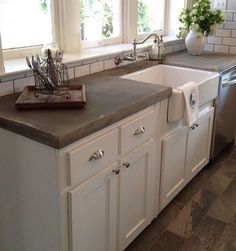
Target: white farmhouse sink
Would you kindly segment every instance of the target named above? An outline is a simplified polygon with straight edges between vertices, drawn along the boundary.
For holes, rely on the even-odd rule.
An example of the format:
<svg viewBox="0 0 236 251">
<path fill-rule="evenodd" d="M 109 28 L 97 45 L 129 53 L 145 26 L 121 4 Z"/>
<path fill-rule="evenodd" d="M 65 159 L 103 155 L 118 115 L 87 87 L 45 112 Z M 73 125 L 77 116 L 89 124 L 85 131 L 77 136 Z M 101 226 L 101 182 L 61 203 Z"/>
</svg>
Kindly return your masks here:
<svg viewBox="0 0 236 251">
<path fill-rule="evenodd" d="M 172 122 L 183 118 L 184 112 L 184 100 L 183 95 L 181 91 L 177 90 L 177 88 L 191 81 L 196 82 L 199 88 L 199 100 L 200 106 L 207 103 L 216 98 L 218 93 L 219 75 L 218 73 L 214 72 L 205 71 L 166 65 L 161 64 L 139 71 L 121 76 L 127 79 L 140 81 L 148 83 L 163 85 L 172 87 L 173 91 L 172 95 L 169 99 L 168 114 L 168 121 Z"/>
</svg>

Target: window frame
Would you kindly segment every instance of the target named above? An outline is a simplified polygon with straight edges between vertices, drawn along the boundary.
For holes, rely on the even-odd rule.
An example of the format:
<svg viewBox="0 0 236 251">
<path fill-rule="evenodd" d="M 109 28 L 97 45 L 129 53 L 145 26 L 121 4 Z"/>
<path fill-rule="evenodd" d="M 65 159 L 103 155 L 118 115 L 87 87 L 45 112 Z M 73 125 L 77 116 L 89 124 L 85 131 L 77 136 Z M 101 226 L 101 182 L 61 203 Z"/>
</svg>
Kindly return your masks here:
<svg viewBox="0 0 236 251">
<path fill-rule="evenodd" d="M 142 39 L 149 33 L 143 34 L 138 34 L 137 24 L 138 22 L 138 0 L 120 0 L 120 36 L 118 37 L 107 38 L 96 41 L 81 41 L 80 36 L 80 25 L 79 6 L 80 0 L 72 0 L 68 1 L 60 0 L 51 0 L 52 23 L 52 27 L 53 43 L 64 49 L 66 53 L 78 53 L 82 49 L 99 47 L 113 44 L 130 43 L 132 42 L 134 38 L 138 39 Z M 35 46 L 12 49 L 4 50 L 0 47 L 0 51 L 3 55 L 4 59 L 21 58 L 32 54 L 36 52 L 39 54 L 43 45 Z M 163 9 L 163 30 L 159 31 L 155 31 L 159 34 L 166 35 L 168 24 L 168 6 L 169 0 L 164 0 Z M 185 6 L 191 7 L 192 3 L 192 0 L 185 0 Z M 77 6 L 76 11 L 72 11 L 70 10 L 75 9 L 71 7 Z M 66 17 L 70 17 L 70 22 L 66 21 Z"/>
<path fill-rule="evenodd" d="M 124 24 L 124 4 L 125 0 L 119 0 L 120 4 L 120 11 L 119 9 L 120 18 L 119 22 L 120 32 L 119 36 L 115 36 L 110 38 L 106 38 L 92 41 L 82 41 L 81 39 L 81 48 L 84 49 L 89 48 L 93 48 L 105 46 L 113 44 L 118 44 L 123 43 L 123 36 L 124 30 L 123 32 Z"/>
<path fill-rule="evenodd" d="M 4 60 L 19 58 L 25 57 L 33 54 L 36 53 L 40 54 L 41 50 L 42 49 L 44 45 L 42 44 L 38 44 L 40 45 L 34 45 L 30 46 L 20 47 L 8 49 L 2 49 L 0 46 L 0 54 L 2 51 L 2 53 Z M 52 40 L 53 40 L 52 44 L 60 44 L 60 30 L 58 25 L 57 24 L 59 23 L 58 6 L 58 1 L 56 0 L 51 0 L 51 6 L 52 26 Z"/>
</svg>

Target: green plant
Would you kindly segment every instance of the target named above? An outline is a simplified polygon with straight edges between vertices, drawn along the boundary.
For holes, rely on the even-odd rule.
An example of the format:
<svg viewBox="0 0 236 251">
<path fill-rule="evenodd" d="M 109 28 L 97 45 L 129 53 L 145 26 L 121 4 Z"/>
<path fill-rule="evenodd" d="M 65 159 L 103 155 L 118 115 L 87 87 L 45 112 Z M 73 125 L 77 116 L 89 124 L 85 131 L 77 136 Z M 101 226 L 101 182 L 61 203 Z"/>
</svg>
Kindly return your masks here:
<svg viewBox="0 0 236 251">
<path fill-rule="evenodd" d="M 186 8 L 182 10 L 182 11 L 179 17 L 179 21 L 183 24 L 182 25 L 179 29 L 179 32 L 178 37 L 181 38 L 185 38 L 189 32 L 191 30 L 199 34 L 197 35 L 199 36 L 203 36 L 203 35 L 207 36 L 214 33 L 216 28 L 216 25 L 222 23 L 226 20 L 225 19 L 224 15 L 221 10 L 212 10 L 211 7 L 211 2 L 208 0 L 196 0 L 191 9 Z"/>
<path fill-rule="evenodd" d="M 85 27 L 86 19 L 93 18 L 97 20 L 98 21 L 102 20 L 101 34 L 103 38 L 108 38 L 112 36 L 114 28 L 113 27 L 113 15 L 112 4 L 111 6 L 112 1 L 104 0 L 80 0 L 80 19 L 81 37 L 82 41 L 86 40 L 87 39 L 85 33 Z M 99 6 L 101 9 L 96 8 Z"/>
<path fill-rule="evenodd" d="M 43 11 L 46 12 L 48 11 L 48 5 L 47 0 L 40 0 L 40 4 Z"/>
<path fill-rule="evenodd" d="M 104 2 L 103 5 L 103 22 L 102 33 L 103 37 L 108 38 L 109 36 L 110 38 L 113 33 L 113 15 L 112 8 L 108 3 Z"/>
</svg>

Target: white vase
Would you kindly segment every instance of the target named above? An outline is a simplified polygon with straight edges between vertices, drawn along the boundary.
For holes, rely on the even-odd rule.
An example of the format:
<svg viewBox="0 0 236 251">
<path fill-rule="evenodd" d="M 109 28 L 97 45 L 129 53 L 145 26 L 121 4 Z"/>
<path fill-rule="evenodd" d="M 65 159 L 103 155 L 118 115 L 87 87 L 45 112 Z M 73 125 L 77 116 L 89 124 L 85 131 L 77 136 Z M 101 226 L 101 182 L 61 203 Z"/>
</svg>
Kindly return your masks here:
<svg viewBox="0 0 236 251">
<path fill-rule="evenodd" d="M 201 55 L 204 49 L 206 41 L 206 37 L 202 34 L 202 35 L 198 33 L 191 31 L 190 31 L 185 39 L 185 42 L 186 48 L 189 54 L 194 55 Z"/>
</svg>

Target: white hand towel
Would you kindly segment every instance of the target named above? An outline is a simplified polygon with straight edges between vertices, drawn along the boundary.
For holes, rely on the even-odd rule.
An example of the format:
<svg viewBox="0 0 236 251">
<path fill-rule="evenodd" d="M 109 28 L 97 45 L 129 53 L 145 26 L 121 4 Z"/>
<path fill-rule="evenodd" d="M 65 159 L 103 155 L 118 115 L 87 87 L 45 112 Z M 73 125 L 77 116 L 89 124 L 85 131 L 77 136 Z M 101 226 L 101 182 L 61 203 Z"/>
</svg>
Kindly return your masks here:
<svg viewBox="0 0 236 251">
<path fill-rule="evenodd" d="M 180 89 L 183 93 L 185 102 L 185 119 L 186 123 L 190 128 L 199 117 L 199 98 L 198 85 L 194 82 L 189 82 L 178 88 L 179 91 Z"/>
<path fill-rule="evenodd" d="M 177 89 L 173 89 L 172 94 L 169 98 L 168 103 L 168 110 L 167 121 L 170 123 L 176 122 L 180 120 L 181 119 L 183 119 L 184 115 L 184 111 L 185 103 L 182 95 L 182 91 Z"/>
</svg>

